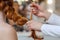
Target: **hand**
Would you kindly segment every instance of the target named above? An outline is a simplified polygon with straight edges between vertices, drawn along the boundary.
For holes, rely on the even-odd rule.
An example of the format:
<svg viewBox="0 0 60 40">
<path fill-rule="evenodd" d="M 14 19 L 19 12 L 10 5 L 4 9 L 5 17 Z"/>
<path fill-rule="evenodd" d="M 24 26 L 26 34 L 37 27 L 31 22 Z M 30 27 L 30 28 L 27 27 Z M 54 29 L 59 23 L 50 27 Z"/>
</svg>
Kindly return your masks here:
<svg viewBox="0 0 60 40">
<path fill-rule="evenodd" d="M 42 23 L 37 22 L 32 20 L 32 21 L 27 22 L 26 25 L 27 25 L 29 30 L 33 30 L 40 31 L 42 24 Z"/>
<path fill-rule="evenodd" d="M 32 4 L 31 5 L 31 13 L 33 13 L 35 15 L 39 17 L 42 17 L 46 19 L 47 20 L 48 20 L 51 14 L 42 8 L 41 6 L 34 3 Z"/>
</svg>

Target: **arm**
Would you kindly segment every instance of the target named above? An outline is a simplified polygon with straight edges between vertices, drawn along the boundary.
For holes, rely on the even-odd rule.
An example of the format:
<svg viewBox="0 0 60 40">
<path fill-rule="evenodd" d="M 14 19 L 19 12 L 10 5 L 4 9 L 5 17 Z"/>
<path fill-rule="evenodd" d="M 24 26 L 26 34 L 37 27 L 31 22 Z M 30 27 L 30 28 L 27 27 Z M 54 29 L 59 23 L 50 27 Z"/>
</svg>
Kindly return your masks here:
<svg viewBox="0 0 60 40">
<path fill-rule="evenodd" d="M 43 26 L 41 28 L 42 33 L 48 36 L 59 37 L 60 37 L 60 26 L 53 25 L 43 24 Z"/>
<path fill-rule="evenodd" d="M 47 21 L 47 23 L 55 25 L 60 25 L 60 16 L 59 16 L 55 14 L 51 14 L 51 15 Z"/>
<path fill-rule="evenodd" d="M 2 40 L 17 40 L 17 35 L 15 30 L 11 27 L 7 28 L 5 28 L 3 33 L 2 31 Z"/>
<path fill-rule="evenodd" d="M 49 12 L 45 10 L 41 7 L 41 5 L 34 4 L 35 6 L 35 7 L 30 9 L 32 9 L 32 14 L 36 15 L 36 16 L 44 18 L 49 21 L 47 21 L 49 24 L 60 25 L 60 16 L 56 15 L 57 14 L 52 14 Z M 38 11 L 35 9 L 37 6 L 38 10 Z M 33 4 L 32 3 L 32 5 L 33 5 Z"/>
</svg>

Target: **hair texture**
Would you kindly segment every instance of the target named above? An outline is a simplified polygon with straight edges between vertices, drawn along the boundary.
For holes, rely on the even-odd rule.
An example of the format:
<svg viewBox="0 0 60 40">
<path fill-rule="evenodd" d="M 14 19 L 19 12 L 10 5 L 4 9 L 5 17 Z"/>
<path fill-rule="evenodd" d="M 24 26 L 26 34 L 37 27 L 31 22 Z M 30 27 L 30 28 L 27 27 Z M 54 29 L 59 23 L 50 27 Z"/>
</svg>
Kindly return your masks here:
<svg viewBox="0 0 60 40">
<path fill-rule="evenodd" d="M 7 16 L 6 17 L 11 20 L 12 20 L 18 25 L 22 26 L 23 25 L 28 21 L 27 18 L 23 17 L 17 13 L 14 13 L 16 12 L 12 9 L 8 9 L 10 10 L 7 10 Z"/>
<path fill-rule="evenodd" d="M 7 5 L 11 7 L 12 7 L 13 3 L 11 0 L 0 0 L 0 3 L 3 2 L 2 12 Z"/>
<path fill-rule="evenodd" d="M 6 6 L 10 6 L 9 7 L 8 9 L 4 11 L 4 13 L 6 17 L 7 18 L 14 21 L 16 24 L 22 26 L 23 25 L 28 21 L 27 18 L 23 17 L 17 13 L 15 13 L 15 11 L 13 7 L 13 3 L 10 1 L 9 1 L 5 2 L 4 10 Z"/>
<path fill-rule="evenodd" d="M 2 1 L 4 0 L 0 0 L 0 4 Z"/>
</svg>

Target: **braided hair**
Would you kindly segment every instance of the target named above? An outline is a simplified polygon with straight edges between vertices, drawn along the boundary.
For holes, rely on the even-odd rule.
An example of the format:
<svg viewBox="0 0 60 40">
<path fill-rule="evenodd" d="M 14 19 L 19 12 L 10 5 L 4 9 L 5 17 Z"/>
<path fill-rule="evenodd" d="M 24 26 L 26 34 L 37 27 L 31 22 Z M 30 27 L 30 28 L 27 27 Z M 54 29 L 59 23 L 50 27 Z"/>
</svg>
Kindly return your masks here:
<svg viewBox="0 0 60 40">
<path fill-rule="evenodd" d="M 27 18 L 23 17 L 17 13 L 15 13 L 15 11 L 13 7 L 13 5 L 10 1 L 6 1 L 8 2 L 4 4 L 6 4 L 4 8 L 5 8 L 7 4 L 9 7 L 8 9 L 4 11 L 4 13 L 8 19 L 12 20 L 18 25 L 22 26 L 23 25 L 28 21 Z"/>
</svg>

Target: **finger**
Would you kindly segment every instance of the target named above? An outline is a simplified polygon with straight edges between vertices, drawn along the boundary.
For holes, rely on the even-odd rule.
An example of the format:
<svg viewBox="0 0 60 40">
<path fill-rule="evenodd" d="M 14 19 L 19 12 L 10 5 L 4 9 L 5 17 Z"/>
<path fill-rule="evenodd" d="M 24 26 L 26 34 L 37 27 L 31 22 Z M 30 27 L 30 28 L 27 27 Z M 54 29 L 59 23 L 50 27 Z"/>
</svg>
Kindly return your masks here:
<svg viewBox="0 0 60 40">
<path fill-rule="evenodd" d="M 27 25 L 31 23 L 31 21 L 29 21 L 25 24 Z"/>
<path fill-rule="evenodd" d="M 30 24 L 35 20 L 30 20 L 32 21 L 28 21 L 27 23 L 31 23 Z"/>
<path fill-rule="evenodd" d="M 32 3 L 31 8 L 33 6 L 37 8 L 38 10 L 43 11 L 44 9 L 39 5 L 35 3 Z"/>
<path fill-rule="evenodd" d="M 24 25 L 24 30 L 31 30 L 30 27 L 30 25 Z"/>
</svg>

